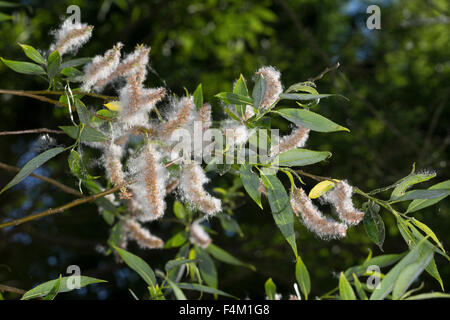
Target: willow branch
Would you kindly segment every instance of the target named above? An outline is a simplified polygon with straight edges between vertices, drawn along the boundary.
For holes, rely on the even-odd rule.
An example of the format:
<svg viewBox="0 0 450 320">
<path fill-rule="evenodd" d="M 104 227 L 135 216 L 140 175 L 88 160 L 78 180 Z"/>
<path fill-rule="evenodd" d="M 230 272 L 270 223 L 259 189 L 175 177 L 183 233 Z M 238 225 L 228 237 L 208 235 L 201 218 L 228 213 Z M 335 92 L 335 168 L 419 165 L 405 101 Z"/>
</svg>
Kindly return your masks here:
<svg viewBox="0 0 450 320">
<path fill-rule="evenodd" d="M 55 214 L 64 212 L 66 210 L 80 205 L 86 203 L 92 202 L 100 198 L 113 193 L 130 184 L 134 184 L 135 180 L 132 180 L 116 186 L 105 191 L 91 196 L 81 198 L 61 206 L 53 209 L 51 208 L 39 213 L 34 214 L 27 216 L 23 218 L 17 219 L 0 224 L 0 229 L 7 227 L 15 226 L 44 217 Z M 165 167 L 170 167 L 174 163 L 173 161 L 165 165 Z"/>
<path fill-rule="evenodd" d="M 105 100 L 115 100 L 119 98 L 116 96 L 110 96 L 99 94 L 74 90 L 73 91 L 74 94 L 79 94 L 96 98 L 99 98 Z M 42 90 L 38 91 L 23 91 L 31 94 L 42 95 L 63 95 L 66 93 L 63 91 L 55 91 L 45 90 Z"/>
<path fill-rule="evenodd" d="M 130 182 L 123 184 L 119 185 L 100 193 L 90 196 L 78 199 L 59 207 L 55 208 L 51 208 L 39 213 L 34 214 L 18 219 L 7 222 L 0 225 L 0 229 L 11 226 L 16 226 L 21 224 L 27 222 L 34 220 L 51 215 L 64 212 L 66 210 L 80 205 L 86 203 L 92 202 L 100 198 L 113 193 L 119 190 L 124 186 L 132 182 Z"/>
<path fill-rule="evenodd" d="M 34 99 L 53 104 L 64 107 L 68 107 L 68 105 L 57 100 L 51 99 L 44 96 L 42 96 L 25 91 L 19 90 L 10 90 L 0 89 L 0 94 L 9 94 L 13 95 L 29 97 Z"/>
<path fill-rule="evenodd" d="M 17 131 L 6 131 L 0 132 L 0 136 L 7 135 L 17 135 L 26 134 L 43 133 L 62 134 L 64 134 L 64 131 L 59 130 L 55 130 L 44 128 L 40 128 L 36 129 L 33 129 Z"/>
<path fill-rule="evenodd" d="M 83 197 L 83 194 L 82 194 L 78 191 L 63 184 L 53 179 L 36 174 L 32 173 L 29 175 L 32 176 L 50 184 L 58 188 L 67 193 L 74 195 L 78 197 Z M 15 172 L 19 172 L 21 169 L 17 167 L 5 164 L 5 163 L 0 162 L 0 168 L 8 171 Z"/>
<path fill-rule="evenodd" d="M 20 294 L 22 295 L 26 293 L 26 291 L 24 290 L 13 287 L 8 286 L 0 284 L 0 291 L 5 292 L 10 292 Z"/>
</svg>

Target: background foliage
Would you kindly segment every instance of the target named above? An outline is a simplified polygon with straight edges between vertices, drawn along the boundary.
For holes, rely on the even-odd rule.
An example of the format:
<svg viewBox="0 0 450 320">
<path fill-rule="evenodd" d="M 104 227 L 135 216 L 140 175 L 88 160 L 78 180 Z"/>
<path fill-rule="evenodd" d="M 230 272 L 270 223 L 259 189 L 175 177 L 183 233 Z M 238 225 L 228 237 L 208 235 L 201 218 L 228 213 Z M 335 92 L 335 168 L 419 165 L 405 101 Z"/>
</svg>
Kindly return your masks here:
<svg viewBox="0 0 450 320">
<path fill-rule="evenodd" d="M 241 72 L 248 77 L 261 65 L 273 65 L 280 69 L 283 83 L 289 84 L 315 76 L 339 60 L 341 67 L 318 81 L 320 92 L 341 93 L 351 101 L 336 98 L 323 100 L 320 105 L 320 113 L 351 129 L 352 133 L 312 134 L 309 143 L 317 150 L 330 150 L 333 154 L 333 165 L 320 165 L 313 168 L 315 174 L 347 179 L 365 191 L 389 184 L 408 174 L 414 161 L 418 170 L 436 169 L 440 182 L 450 178 L 448 146 L 450 142 L 448 98 L 450 79 L 448 19 L 450 15 L 447 1 L 316 1 L 310 0 L 236 1 L 131 1 L 30 1 L 15 7 L 0 7 L 0 52 L 3 57 L 23 57 L 21 47 L 12 45 L 17 42 L 30 44 L 37 48 L 47 48 L 52 40 L 46 31 L 57 26 L 70 3 L 81 6 L 82 21 L 95 26 L 94 39 L 78 52 L 78 56 L 91 56 L 103 52 L 117 41 L 124 42 L 126 51 L 131 51 L 136 42 L 152 46 L 151 58 L 153 71 L 147 86 L 165 84 L 177 94 L 183 94 L 183 85 L 191 92 L 202 82 L 206 101 L 212 102 L 217 117 L 222 111 L 214 93 L 231 90 L 231 85 Z M 80 265 L 83 274 L 108 280 L 108 284 L 94 285 L 60 297 L 73 298 L 129 298 L 128 287 L 141 294 L 140 278 L 124 266 L 116 264 L 113 258 L 97 252 L 98 245 L 105 245 L 110 229 L 92 204 L 68 210 L 60 216 L 50 217 L 0 232 L 0 282 L 27 289 L 49 279 L 54 279 L 71 264 Z M 290 249 L 273 223 L 267 203 L 263 212 L 247 197 L 239 197 L 230 204 L 233 217 L 239 222 L 240 230 L 219 233 L 213 238 L 215 243 L 241 259 L 256 266 L 257 270 L 219 264 L 220 289 L 235 295 L 245 292 L 250 298 L 261 298 L 265 281 L 271 276 L 279 292 L 291 292 L 295 266 Z M 370 248 L 378 256 L 382 251 L 367 238 L 362 224 L 351 230 L 343 241 L 322 241 L 296 223 L 298 249 L 311 274 L 312 287 L 311 296 L 318 295 L 334 287 L 340 272 L 350 266 L 362 263 Z M 60 109 L 26 98 L 0 95 L 0 131 L 28 129 L 42 127 L 53 128 L 68 120 Z M 0 197 L 0 219 L 16 218 L 70 201 L 71 197 L 31 177 Z M 21 166 L 38 153 L 35 135 L 0 137 L 0 162 Z M 446 247 L 450 241 L 449 201 L 447 200 L 419 212 L 416 217 L 432 228 Z M 0 89 L 45 89 L 45 82 L 37 83 L 34 77 L 16 76 L 2 64 L 0 68 Z M 383 214 L 386 230 L 385 251 L 391 253 L 404 252 L 407 248 L 390 215 Z M 35 172 L 54 177 L 76 189 L 76 182 L 66 165 L 55 160 Z M 135 246 L 131 250 L 160 269 L 176 251 L 141 251 Z M 365 28 L 366 6 L 375 3 L 382 7 L 382 29 L 371 31 Z M 232 177 L 216 176 L 216 185 L 228 190 Z M 427 290 L 439 290 L 439 284 L 425 274 Z M 12 177 L 11 173 L 0 170 L 0 186 L 6 185 Z M 154 233 L 163 237 L 175 232 L 162 224 Z M 450 278 L 450 266 L 443 262 L 440 272 L 444 280 Z M 212 229 L 220 230 L 219 221 L 214 219 Z M 436 254 L 436 261 L 439 267 L 444 259 Z M 67 142 L 65 137 L 57 137 L 59 143 Z"/>
</svg>

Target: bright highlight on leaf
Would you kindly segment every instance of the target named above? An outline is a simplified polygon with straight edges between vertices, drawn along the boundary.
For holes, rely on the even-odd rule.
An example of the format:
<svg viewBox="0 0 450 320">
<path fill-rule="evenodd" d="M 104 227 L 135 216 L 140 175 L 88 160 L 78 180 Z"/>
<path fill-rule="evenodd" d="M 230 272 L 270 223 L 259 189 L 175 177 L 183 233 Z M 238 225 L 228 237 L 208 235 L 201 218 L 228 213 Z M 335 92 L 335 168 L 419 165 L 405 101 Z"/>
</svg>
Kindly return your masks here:
<svg viewBox="0 0 450 320">
<path fill-rule="evenodd" d="M 321 196 L 326 192 L 332 189 L 335 185 L 335 183 L 331 181 L 328 180 L 320 182 L 314 186 L 311 190 L 309 194 L 309 198 L 311 199 L 315 199 Z"/>
<path fill-rule="evenodd" d="M 112 101 L 103 105 L 106 106 L 109 110 L 116 111 L 120 111 L 122 107 L 120 101 Z"/>
</svg>

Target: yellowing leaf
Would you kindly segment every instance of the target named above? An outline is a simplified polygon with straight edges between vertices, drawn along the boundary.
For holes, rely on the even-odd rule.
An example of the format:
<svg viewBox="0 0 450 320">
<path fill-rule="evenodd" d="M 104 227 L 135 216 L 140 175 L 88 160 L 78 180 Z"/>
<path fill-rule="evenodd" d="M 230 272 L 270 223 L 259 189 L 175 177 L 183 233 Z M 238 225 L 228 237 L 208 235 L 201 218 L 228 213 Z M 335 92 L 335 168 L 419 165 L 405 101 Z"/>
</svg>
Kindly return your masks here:
<svg viewBox="0 0 450 320">
<path fill-rule="evenodd" d="M 426 235 L 430 236 L 440 248 L 444 253 L 445 251 L 445 250 L 441 242 L 440 242 L 435 234 L 428 226 L 421 222 L 415 219 L 412 219 L 412 222 L 419 228 L 426 233 Z"/>
<path fill-rule="evenodd" d="M 309 194 L 309 198 L 312 199 L 318 198 L 326 192 L 332 189 L 335 185 L 335 183 L 331 181 L 327 180 L 325 181 L 320 182 L 314 186 L 311 190 Z"/>
<path fill-rule="evenodd" d="M 114 111 L 118 111 L 121 110 L 122 107 L 120 101 L 112 101 L 106 104 L 103 105 L 105 106 L 109 109 Z"/>
</svg>

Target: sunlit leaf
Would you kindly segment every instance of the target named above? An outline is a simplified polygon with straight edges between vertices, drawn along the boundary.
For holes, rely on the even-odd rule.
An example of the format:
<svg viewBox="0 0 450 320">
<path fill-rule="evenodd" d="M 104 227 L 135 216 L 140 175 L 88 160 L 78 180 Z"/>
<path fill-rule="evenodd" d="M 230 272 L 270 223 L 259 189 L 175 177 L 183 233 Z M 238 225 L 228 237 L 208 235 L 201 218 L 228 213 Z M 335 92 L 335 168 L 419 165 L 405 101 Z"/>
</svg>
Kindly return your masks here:
<svg viewBox="0 0 450 320">
<path fill-rule="evenodd" d="M 349 131 L 349 129 L 339 125 L 328 119 L 320 115 L 305 109 L 284 108 L 286 109 L 280 109 L 273 112 L 278 114 L 290 121 L 298 125 L 300 125 L 310 129 L 314 131 L 323 132 L 345 131 Z"/>
</svg>

